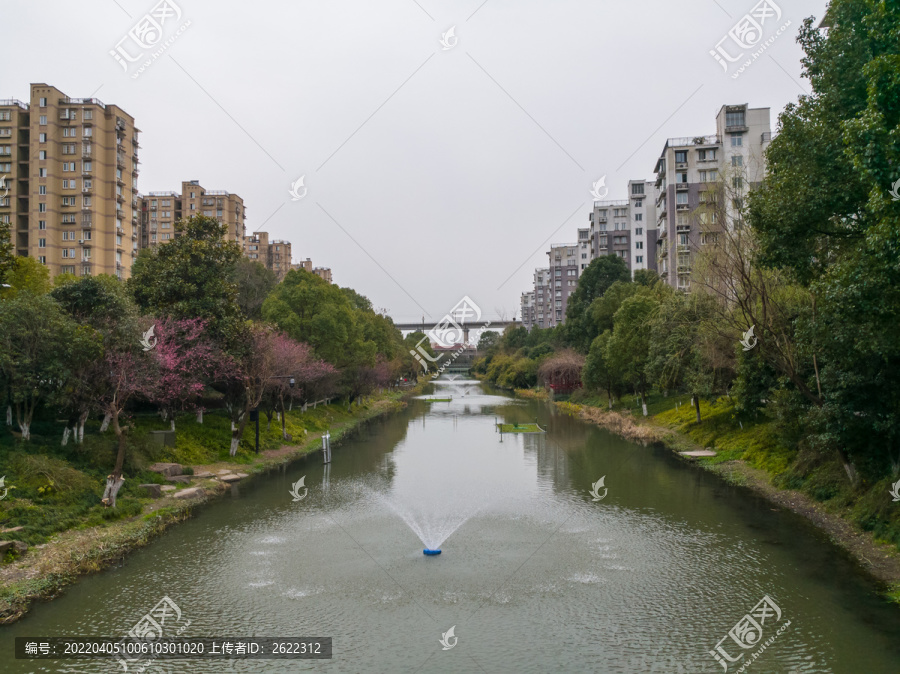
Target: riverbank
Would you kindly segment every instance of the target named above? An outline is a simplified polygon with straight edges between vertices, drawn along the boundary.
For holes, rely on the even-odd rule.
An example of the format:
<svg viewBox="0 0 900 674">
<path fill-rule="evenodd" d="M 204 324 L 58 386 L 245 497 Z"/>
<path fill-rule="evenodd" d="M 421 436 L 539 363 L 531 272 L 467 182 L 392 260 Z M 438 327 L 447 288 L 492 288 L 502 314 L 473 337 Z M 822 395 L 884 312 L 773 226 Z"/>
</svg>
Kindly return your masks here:
<svg viewBox="0 0 900 674">
<path fill-rule="evenodd" d="M 183 476 L 190 484 L 178 484 L 179 488 L 189 488 L 186 497 L 177 497 L 178 491 L 165 491 L 157 498 L 138 496 L 137 483 L 143 480 L 152 480 L 161 485 L 167 481 L 158 474 L 142 470 L 137 480 L 132 480 L 120 501 L 122 512 L 128 514 L 116 520 L 99 519 L 94 504 L 78 512 L 73 505 L 65 511 L 65 528 L 46 535 L 49 519 L 57 529 L 64 505 L 52 503 L 38 504 L 11 491 L 8 501 L 0 502 L 2 529 L 18 523 L 18 531 L 3 536 L 42 542 L 32 544 L 23 555 L 9 555 L 0 566 L 0 624 L 11 623 L 24 616 L 33 600 L 51 600 L 81 576 L 118 563 L 131 551 L 146 545 L 168 528 L 191 517 L 198 507 L 210 502 L 230 490 L 230 484 L 219 477 L 243 475 L 246 481 L 321 449 L 323 434 L 328 431 L 333 448 L 348 433 L 370 420 L 403 408 L 405 399 L 420 392 L 422 383 L 413 388 L 372 396 L 363 404 L 349 411 L 342 405 L 319 406 L 304 413 L 299 408 L 287 413 L 284 426 L 294 439 L 282 441 L 280 424 L 276 418 L 268 428 L 264 418 L 260 420 L 261 451 L 258 455 L 248 451 L 246 445 L 252 430 L 248 425 L 243 446 L 235 458 L 227 455 L 227 435 L 223 434 L 222 447 L 216 449 L 197 445 L 204 436 L 227 427 L 225 420 L 208 414 L 203 424 L 178 419 L 178 447 L 166 449 L 157 459 L 190 465 L 193 475 Z M 44 463 L 52 466 L 56 480 L 43 476 L 44 480 L 61 489 L 59 474 L 74 482 L 87 482 L 88 476 L 56 459 L 46 457 Z M 187 461 L 192 457 L 207 460 L 203 462 Z M 160 424 L 148 421 L 143 427 Z M 69 501 L 83 497 L 77 493 Z M 94 500 L 100 498 L 88 490 Z"/>
<path fill-rule="evenodd" d="M 649 416 L 643 417 L 636 401 L 625 398 L 609 410 L 607 400 L 589 399 L 582 402 L 554 401 L 554 405 L 562 412 L 595 424 L 632 441 L 658 443 L 676 453 L 683 459 L 718 475 L 730 483 L 750 489 L 775 505 L 801 515 L 852 556 L 867 573 L 883 584 L 885 596 L 900 604 L 900 548 L 893 538 L 899 513 L 892 510 L 888 486 L 882 483 L 851 487 L 837 462 L 811 463 L 810 458 L 778 445 L 770 421 L 746 422 L 739 420 L 727 402 L 701 402 L 701 423 L 696 423 L 696 412 L 687 396 L 658 397 L 648 401 Z M 516 390 L 517 398 L 548 399 L 544 392 Z M 684 452 L 714 452 L 714 457 L 688 457 Z"/>
</svg>

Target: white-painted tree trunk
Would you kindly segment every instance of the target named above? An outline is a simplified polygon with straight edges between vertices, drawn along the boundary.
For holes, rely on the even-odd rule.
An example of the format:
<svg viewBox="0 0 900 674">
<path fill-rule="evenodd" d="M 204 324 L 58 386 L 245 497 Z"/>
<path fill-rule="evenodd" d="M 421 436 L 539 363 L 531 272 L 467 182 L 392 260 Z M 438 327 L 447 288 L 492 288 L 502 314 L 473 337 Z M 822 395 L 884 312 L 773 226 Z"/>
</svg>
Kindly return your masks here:
<svg viewBox="0 0 900 674">
<path fill-rule="evenodd" d="M 101 433 L 105 432 L 108 428 L 112 418 L 111 414 L 108 411 L 105 415 L 103 420 L 101 424 L 100 431 Z"/>
<path fill-rule="evenodd" d="M 170 429 L 171 431 L 175 431 L 175 422 L 174 415 L 170 423 Z"/>
<path fill-rule="evenodd" d="M 231 440 L 230 451 L 230 456 L 235 456 L 240 443 L 240 439 L 234 434 Z"/>
<path fill-rule="evenodd" d="M 308 403 L 304 403 L 302 406 L 301 411 L 302 413 L 306 413 L 308 408 Z"/>
<path fill-rule="evenodd" d="M 30 422 L 20 422 L 19 425 L 23 440 L 30 440 Z"/>
<path fill-rule="evenodd" d="M 66 446 L 72 431 L 69 427 L 65 427 L 62 439 L 61 446 Z M 76 438 L 77 436 L 77 430 L 76 432 Z"/>
<path fill-rule="evenodd" d="M 84 411 L 80 416 L 77 423 L 77 429 L 76 427 L 77 437 L 76 441 L 79 445 L 83 444 L 84 438 L 84 429 L 89 413 L 88 411 Z"/>
<path fill-rule="evenodd" d="M 13 420 L 12 411 L 12 407 L 8 405 L 6 413 L 6 422 L 8 426 L 12 426 Z"/>
<path fill-rule="evenodd" d="M 121 487 L 124 483 L 124 478 L 120 477 L 116 480 L 113 475 L 109 475 L 107 478 L 105 490 L 101 501 L 105 506 L 114 508 L 116 505 L 116 496 Z"/>
<path fill-rule="evenodd" d="M 231 430 L 233 434 L 236 429 L 236 427 L 234 421 L 232 421 L 231 424 Z"/>
<path fill-rule="evenodd" d="M 196 421 L 200 424 L 203 424 L 203 410 L 201 409 L 197 411 Z"/>
</svg>

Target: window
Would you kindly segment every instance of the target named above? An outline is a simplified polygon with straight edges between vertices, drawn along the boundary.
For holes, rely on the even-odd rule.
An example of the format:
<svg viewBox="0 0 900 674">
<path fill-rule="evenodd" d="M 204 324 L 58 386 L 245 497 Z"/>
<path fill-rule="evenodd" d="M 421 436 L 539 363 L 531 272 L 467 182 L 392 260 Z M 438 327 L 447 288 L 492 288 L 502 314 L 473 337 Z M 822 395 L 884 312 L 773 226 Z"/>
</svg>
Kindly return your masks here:
<svg viewBox="0 0 900 674">
<path fill-rule="evenodd" d="M 39 120 L 39 124 L 43 126 L 47 125 L 47 116 L 45 115 L 40 115 Z"/>
<path fill-rule="evenodd" d="M 84 127 L 83 132 L 83 137 L 92 137 L 92 127 Z"/>
<path fill-rule="evenodd" d="M 75 133 L 76 129 L 74 128 L 65 127 L 64 129 L 63 127 L 63 137 L 70 137 L 70 131 L 72 136 L 73 136 L 77 135 Z"/>
<path fill-rule="evenodd" d="M 75 197 L 63 197 L 62 201 L 62 205 L 65 206 L 76 206 Z"/>
<path fill-rule="evenodd" d="M 38 256 L 38 259 L 39 263 L 46 265 L 46 256 Z"/>
<path fill-rule="evenodd" d="M 635 229 L 635 234 L 636 236 L 640 236 L 643 235 L 643 228 L 641 227 L 639 227 Z"/>
<path fill-rule="evenodd" d="M 698 157 L 700 161 L 714 161 L 716 158 L 716 149 L 706 149 L 704 150 L 698 150 Z"/>
<path fill-rule="evenodd" d="M 84 161 L 83 164 L 83 172 L 91 172 L 92 170 L 92 162 L 88 161 Z"/>
<path fill-rule="evenodd" d="M 643 250 L 644 242 L 642 241 L 638 241 L 637 243 L 636 241 L 635 248 L 638 250 Z"/>
<path fill-rule="evenodd" d="M 644 183 L 637 183 L 632 185 L 632 195 L 644 195 Z"/>
<path fill-rule="evenodd" d="M 75 162 L 63 162 L 63 171 L 66 172 L 73 172 L 76 170 L 75 166 Z"/>
<path fill-rule="evenodd" d="M 743 166 L 743 155 L 733 155 L 731 158 L 731 162 L 733 167 L 739 167 Z"/>
<path fill-rule="evenodd" d="M 46 203 L 39 203 L 39 212 L 46 212 Z"/>
<path fill-rule="evenodd" d="M 38 247 L 41 248 L 46 248 L 46 238 L 39 238 L 38 241 Z"/>
<path fill-rule="evenodd" d="M 688 205 L 688 194 L 683 192 L 676 194 L 676 205 Z"/>
<path fill-rule="evenodd" d="M 191 211 L 196 210 L 196 205 L 194 204 L 190 204 L 190 209 Z"/>
<path fill-rule="evenodd" d="M 43 107 L 42 108 L 47 106 L 47 99 L 46 97 L 43 97 L 39 98 L 39 107 Z"/>
<path fill-rule="evenodd" d="M 635 214 L 635 222 L 642 222 L 643 220 L 643 214 Z"/>
<path fill-rule="evenodd" d="M 195 192 L 191 192 L 190 194 L 190 198 L 192 199 L 195 198 Z"/>
<path fill-rule="evenodd" d="M 634 205 L 636 209 L 637 208 L 642 208 L 643 200 L 644 199 L 640 199 L 636 200 Z"/>
<path fill-rule="evenodd" d="M 682 246 L 686 246 L 689 245 L 689 235 L 687 234 L 679 234 L 678 237 L 678 245 Z"/>
<path fill-rule="evenodd" d="M 87 110 L 87 109 L 83 111 L 83 119 L 86 120 L 91 120 L 92 118 L 92 110 Z"/>
<path fill-rule="evenodd" d="M 47 158 L 47 154 L 46 150 L 40 150 L 39 153 L 39 159 L 42 160 L 46 160 Z"/>
<path fill-rule="evenodd" d="M 45 168 L 39 168 L 39 177 L 42 178 L 46 178 L 47 176 L 47 169 Z"/>
<path fill-rule="evenodd" d="M 82 259 L 85 261 L 89 261 L 91 258 L 91 248 L 87 247 L 82 249 Z M 73 248 L 73 252 L 74 254 L 74 250 Z"/>
<path fill-rule="evenodd" d="M 83 230 L 82 232 L 82 236 L 81 238 L 85 241 L 90 241 L 92 237 L 91 234 L 91 230 Z"/>
<path fill-rule="evenodd" d="M 743 199 L 739 198 L 735 198 L 734 200 L 733 198 L 733 205 L 736 210 L 741 210 L 743 207 Z"/>
<path fill-rule="evenodd" d="M 743 187 L 743 181 L 742 177 L 739 176 L 732 179 L 732 183 L 734 188 L 739 189 Z"/>
<path fill-rule="evenodd" d="M 555 269 L 555 277 L 561 277 L 562 273 L 561 270 L 557 269 L 556 271 Z"/>
<path fill-rule="evenodd" d="M 116 244 L 117 246 L 121 246 L 122 244 L 122 238 L 121 234 L 117 234 L 116 237 Z"/>
<path fill-rule="evenodd" d="M 717 170 L 701 170 L 699 173 L 701 182 L 714 182 L 718 179 Z"/>
<path fill-rule="evenodd" d="M 681 150 L 683 151 L 675 151 L 675 159 L 676 163 L 687 163 L 687 151 Z"/>
<path fill-rule="evenodd" d="M 46 190 L 46 185 L 40 185 L 39 188 L 39 194 L 42 195 L 46 195 L 47 191 Z"/>
<path fill-rule="evenodd" d="M 745 126 L 745 112 L 742 110 L 735 112 L 726 112 L 726 127 L 737 126 Z"/>
<path fill-rule="evenodd" d="M 731 147 L 741 147 L 743 144 L 742 140 L 744 139 L 742 135 L 730 135 L 731 143 Z"/>
<path fill-rule="evenodd" d="M 46 220 L 40 220 L 39 223 L 39 230 L 46 230 Z"/>
<path fill-rule="evenodd" d="M 599 246 L 602 247 L 606 247 L 608 244 L 608 237 L 604 235 L 599 237 Z"/>
<path fill-rule="evenodd" d="M 638 264 L 642 264 L 643 262 L 643 256 L 636 256 L 636 263 Z"/>
<path fill-rule="evenodd" d="M 87 207 L 91 206 L 92 202 L 92 198 L 89 196 L 84 196 L 83 199 L 83 207 Z"/>
<path fill-rule="evenodd" d="M 47 139 L 47 134 L 45 133 L 40 133 L 39 136 L 39 142 L 41 143 L 45 143 Z"/>
<path fill-rule="evenodd" d="M 587 259 L 587 254 L 582 252 L 581 259 Z"/>
<path fill-rule="evenodd" d="M 687 172 L 684 171 L 676 173 L 676 184 L 688 184 L 688 177 Z"/>
</svg>

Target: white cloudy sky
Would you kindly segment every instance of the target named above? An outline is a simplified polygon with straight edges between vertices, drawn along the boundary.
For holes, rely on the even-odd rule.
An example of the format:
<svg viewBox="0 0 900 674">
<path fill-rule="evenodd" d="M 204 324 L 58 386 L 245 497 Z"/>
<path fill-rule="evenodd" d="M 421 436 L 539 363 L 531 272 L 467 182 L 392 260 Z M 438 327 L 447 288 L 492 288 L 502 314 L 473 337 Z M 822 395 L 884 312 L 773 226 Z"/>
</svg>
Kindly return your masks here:
<svg viewBox="0 0 900 674">
<path fill-rule="evenodd" d="M 755 4 L 754 0 L 543 0 L 367 0 L 225 0 L 176 0 L 183 16 L 164 25 L 166 37 L 188 20 L 191 26 L 135 80 L 108 53 L 157 0 L 94 0 L 70 4 L 56 0 L 1 0 L 6 58 L 0 79 L 0 97 L 27 99 L 30 82 L 48 82 L 74 97 L 94 96 L 127 109 L 142 131 L 140 191 L 179 189 L 181 180 L 199 179 L 205 187 L 240 193 L 248 208 L 248 231 L 260 228 L 292 242 L 294 255 L 333 269 L 335 281 L 358 289 L 400 321 L 439 317 L 468 294 L 490 315 L 516 313 L 520 293 L 531 286 L 533 268 L 545 264 L 547 243 L 575 241 L 575 229 L 588 223 L 591 182 L 606 174 L 611 198 L 624 198 L 627 179 L 649 177 L 665 138 L 713 133 L 715 112 L 726 102 L 773 109 L 773 122 L 785 105 L 807 91 L 795 36 L 805 16 L 823 16 L 826 0 L 776 0 L 791 27 L 736 81 L 726 74 L 708 53 Z M 309 193 L 293 202 L 288 190 L 303 175 Z M 440 36 L 453 26 L 459 42 L 444 51 Z"/>
</svg>

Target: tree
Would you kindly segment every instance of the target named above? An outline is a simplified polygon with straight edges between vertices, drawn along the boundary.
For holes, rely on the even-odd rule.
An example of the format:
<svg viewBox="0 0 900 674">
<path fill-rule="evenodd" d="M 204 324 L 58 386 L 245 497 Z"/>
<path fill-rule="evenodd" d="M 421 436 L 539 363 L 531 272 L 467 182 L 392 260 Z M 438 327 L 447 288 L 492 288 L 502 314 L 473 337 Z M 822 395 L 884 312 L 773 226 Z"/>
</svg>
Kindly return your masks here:
<svg viewBox="0 0 900 674">
<path fill-rule="evenodd" d="M 96 332 L 100 339 L 101 353 L 95 358 L 73 359 L 68 370 L 68 376 L 55 401 L 66 413 L 68 421 L 63 436 L 63 445 L 67 442 L 70 433 L 74 433 L 75 444 L 83 443 L 85 422 L 92 411 L 100 409 L 106 414 L 106 409 L 100 404 L 109 384 L 104 353 L 106 349 L 128 350 L 135 346 L 139 335 L 147 326 L 141 324 L 137 309 L 125 285 L 117 278 L 111 275 L 83 276 L 62 275 L 55 278 L 56 286 L 50 294 L 63 310 L 79 324 Z M 105 431 L 111 418 L 106 415 L 101 430 Z"/>
<path fill-rule="evenodd" d="M 500 341 L 500 336 L 497 332 L 489 331 L 484 331 L 481 335 L 477 346 L 477 350 L 483 352 L 495 347 Z"/>
<path fill-rule="evenodd" d="M 566 312 L 565 333 L 567 342 L 574 348 L 582 352 L 587 352 L 597 332 L 589 314 L 588 309 L 593 301 L 604 294 L 610 286 L 617 281 L 628 282 L 631 277 L 625 260 L 615 254 L 594 259 L 581 274 L 576 289 L 569 298 Z"/>
<path fill-rule="evenodd" d="M 7 274 L 13 267 L 15 260 L 11 224 L 7 222 L 0 221 L 0 283 L 4 283 Z"/>
<path fill-rule="evenodd" d="M 806 431 L 806 443 L 823 454 L 837 453 L 852 483 L 861 467 L 871 477 L 900 472 L 900 354 L 896 331 L 900 292 L 900 203 L 891 196 L 900 177 L 900 82 L 897 75 L 900 58 L 897 46 L 898 14 L 894 3 L 833 0 L 828 8 L 832 26 L 825 35 L 808 20 L 798 36 L 806 54 L 803 63 L 814 93 L 787 107 L 780 117 L 780 131 L 768 150 L 768 172 L 762 187 L 750 196 L 750 222 L 759 240 L 759 260 L 770 268 L 783 267 L 807 296 L 795 313 L 795 350 L 800 362 L 812 365 L 791 381 L 805 400 L 806 409 L 800 411 Z"/>
<path fill-rule="evenodd" d="M 545 360 L 538 370 L 538 380 L 542 382 L 555 391 L 566 392 L 581 386 L 581 375 L 585 362 L 585 357 L 572 350 L 565 350 Z"/>
<path fill-rule="evenodd" d="M 91 335 L 79 332 L 75 323 L 65 315 L 54 301 L 46 295 L 35 295 L 23 290 L 11 299 L 0 300 L 0 377 L 3 387 L 8 393 L 23 440 L 29 440 L 32 420 L 37 406 L 57 392 L 61 381 L 65 381 L 74 357 L 83 358 L 90 355 L 84 343 L 91 340 Z"/>
<path fill-rule="evenodd" d="M 32 295 L 43 295 L 49 292 L 51 288 L 49 269 L 33 258 L 27 257 L 16 257 L 6 271 L 5 282 L 12 288 L 0 288 L 0 297 L 14 297 L 20 293 L 26 292 Z"/>
<path fill-rule="evenodd" d="M 659 301 L 654 297 L 647 295 L 636 295 L 623 302 L 614 317 L 614 327 L 607 346 L 607 359 L 616 361 L 621 369 L 623 380 L 632 387 L 641 396 L 645 417 L 647 413 L 645 399 L 648 389 L 648 382 L 646 374 L 646 367 L 649 357 L 651 322 L 659 308 Z"/>
<path fill-rule="evenodd" d="M 237 290 L 237 303 L 245 317 L 253 320 L 261 318 L 262 305 L 266 298 L 278 284 L 277 276 L 258 261 L 242 257 L 234 263 L 230 277 Z"/>
<path fill-rule="evenodd" d="M 207 322 L 211 335 L 231 349 L 240 338 L 241 311 L 237 301 L 237 286 L 233 280 L 233 269 L 242 254 L 240 246 L 234 242 L 225 240 L 226 227 L 213 218 L 204 216 L 194 216 L 176 223 L 176 238 L 166 244 L 142 250 L 134 264 L 128 285 L 139 307 L 146 312 L 161 318 L 186 319 L 202 319 Z"/>
<path fill-rule="evenodd" d="M 153 325 L 157 343 L 149 353 L 155 364 L 155 376 L 149 396 L 158 406 L 163 417 L 171 421 L 171 429 L 175 431 L 175 419 L 177 412 L 189 409 L 199 410 L 197 401 L 207 385 L 226 379 L 234 361 L 222 351 L 207 333 L 207 323 L 200 319 L 178 320 L 166 319 Z"/>
<path fill-rule="evenodd" d="M 124 465 L 127 434 L 131 427 L 124 422 L 123 415 L 131 400 L 139 396 L 151 398 L 156 383 L 157 373 L 149 356 L 135 346 L 116 345 L 106 350 L 102 374 L 106 384 L 102 402 L 104 408 L 111 421 L 117 440 L 116 462 L 112 473 L 108 475 L 101 502 L 108 507 L 115 507 L 117 494 L 124 482 L 122 475 Z"/>
<path fill-rule="evenodd" d="M 609 409 L 613 408 L 613 394 L 619 390 L 621 383 L 619 370 L 616 365 L 616 361 L 608 356 L 608 347 L 612 334 L 612 330 L 606 330 L 593 341 L 583 369 L 582 376 L 585 386 L 594 390 L 602 390 L 607 392 Z"/>
</svg>

